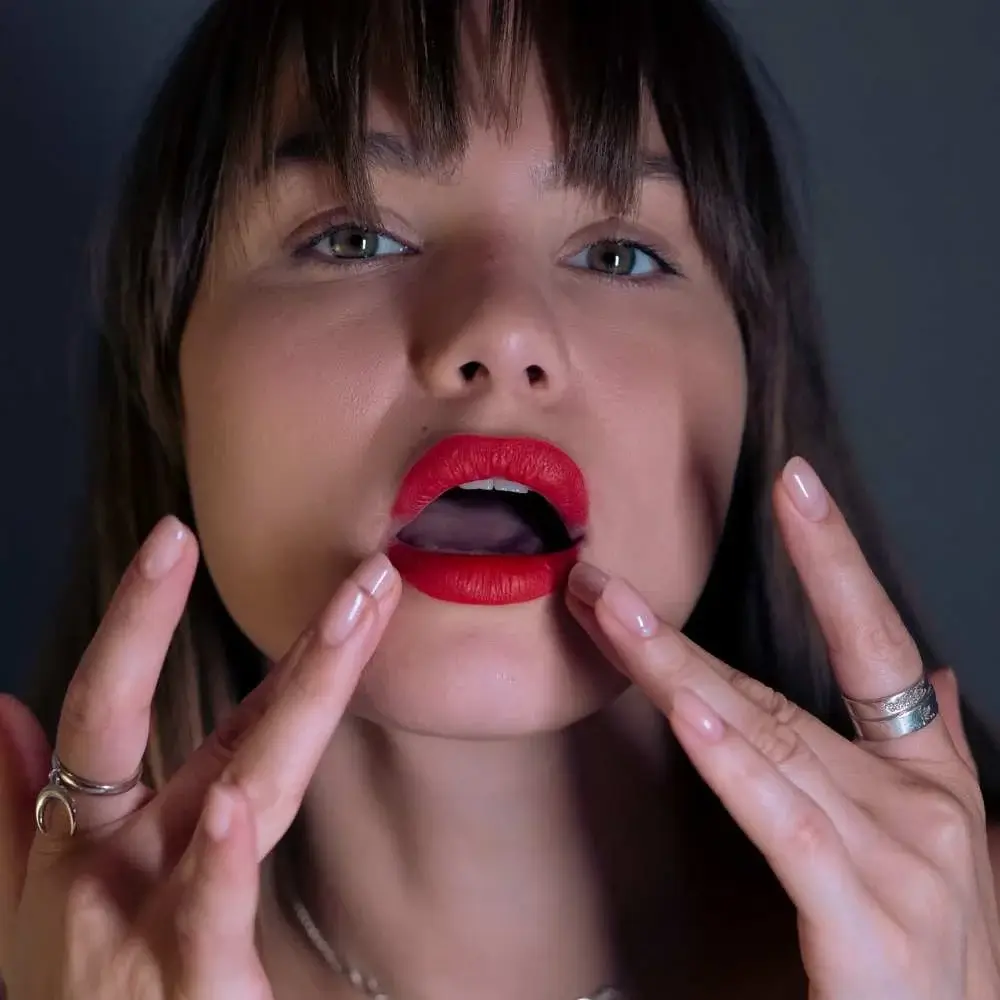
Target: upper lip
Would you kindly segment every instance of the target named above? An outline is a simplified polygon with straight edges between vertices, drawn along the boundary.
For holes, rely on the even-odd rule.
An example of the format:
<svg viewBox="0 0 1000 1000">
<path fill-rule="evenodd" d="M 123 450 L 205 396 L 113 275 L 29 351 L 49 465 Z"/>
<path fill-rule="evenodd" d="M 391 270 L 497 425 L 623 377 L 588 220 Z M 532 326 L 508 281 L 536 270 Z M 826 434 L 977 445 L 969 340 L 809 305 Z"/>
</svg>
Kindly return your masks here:
<svg viewBox="0 0 1000 1000">
<path fill-rule="evenodd" d="M 493 437 L 460 433 L 440 440 L 421 455 L 404 476 L 392 512 L 394 535 L 419 515 L 422 510 L 449 490 L 465 483 L 494 478 L 503 478 L 523 484 L 543 496 L 559 513 L 571 537 L 576 541 L 587 525 L 588 499 L 584 476 L 578 465 L 559 447 L 542 439 L 522 437 Z"/>
</svg>

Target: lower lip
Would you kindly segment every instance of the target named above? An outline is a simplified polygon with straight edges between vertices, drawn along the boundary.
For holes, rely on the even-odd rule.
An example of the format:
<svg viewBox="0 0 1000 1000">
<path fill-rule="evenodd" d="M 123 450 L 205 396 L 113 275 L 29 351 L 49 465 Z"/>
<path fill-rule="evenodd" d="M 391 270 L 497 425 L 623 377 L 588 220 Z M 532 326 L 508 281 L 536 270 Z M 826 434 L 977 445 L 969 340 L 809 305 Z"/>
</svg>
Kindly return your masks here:
<svg viewBox="0 0 1000 1000">
<path fill-rule="evenodd" d="M 549 596 L 563 587 L 570 571 L 579 556 L 578 546 L 559 552 L 540 555 L 491 555 L 446 553 L 422 550 L 395 541 L 386 552 L 405 582 L 428 596 L 445 602 L 476 605 L 504 605 L 522 603 Z"/>
</svg>

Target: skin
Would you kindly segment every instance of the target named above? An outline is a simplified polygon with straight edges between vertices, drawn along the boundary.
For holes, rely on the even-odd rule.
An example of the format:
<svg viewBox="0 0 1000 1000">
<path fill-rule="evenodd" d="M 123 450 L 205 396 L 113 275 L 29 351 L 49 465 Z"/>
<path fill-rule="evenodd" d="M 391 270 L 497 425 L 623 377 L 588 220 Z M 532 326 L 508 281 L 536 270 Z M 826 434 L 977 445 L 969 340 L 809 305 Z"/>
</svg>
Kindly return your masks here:
<svg viewBox="0 0 1000 1000">
<path fill-rule="evenodd" d="M 480 127 L 448 183 L 379 173 L 377 195 L 422 253 L 348 272 L 328 263 L 293 269 L 282 241 L 337 200 L 317 175 L 301 169 L 261 214 L 245 209 L 242 243 L 220 239 L 182 344 L 185 438 L 202 555 L 234 619 L 276 664 L 265 683 L 157 797 L 143 787 L 113 800 L 80 799 L 80 834 L 31 837 L 30 807 L 49 753 L 35 721 L 10 698 L 0 702 L 4 732 L 19 749 L 1 754 L 0 963 L 18 1000 L 64 996 L 266 1000 L 355 996 L 284 928 L 257 868 L 300 810 L 310 849 L 310 904 L 322 927 L 351 953 L 414 996 L 577 996 L 606 978 L 610 950 L 604 927 L 613 908 L 668 890 L 676 827 L 652 806 L 678 752 L 688 754 L 783 880 L 803 919 L 822 998 L 860 998 L 858 983 L 830 977 L 862 952 L 843 931 L 885 926 L 858 903 L 831 909 L 823 888 L 861 877 L 825 839 L 812 870 L 795 870 L 796 792 L 804 743 L 827 770 L 864 775 L 873 800 L 893 799 L 877 820 L 925 869 L 926 844 L 905 837 L 926 801 L 941 805 L 943 779 L 963 812 L 939 813 L 969 848 L 948 875 L 989 885 L 989 860 L 952 688 L 938 686 L 946 720 L 881 751 L 823 743 L 809 719 L 773 712 L 777 703 L 679 639 L 677 631 L 705 582 L 731 489 L 747 393 L 733 316 L 690 231 L 680 188 L 650 181 L 628 230 L 608 228 L 603 210 L 570 191 L 535 192 L 531 178 L 552 155 L 550 125 L 536 76 L 530 77 L 521 127 L 508 143 Z M 447 607 L 408 591 L 378 560 L 357 564 L 384 543 L 385 517 L 406 463 L 435 436 L 454 430 L 546 435 L 582 465 L 595 498 L 585 560 L 602 568 L 598 587 L 575 574 L 574 596 L 505 609 Z M 154 576 L 147 549 L 128 573 L 68 692 L 56 749 L 80 773 L 111 782 L 132 771 L 148 737 L 148 706 L 199 555 L 194 539 L 167 522 L 154 542 L 174 532 L 176 562 Z M 852 641 L 892 617 L 841 521 L 794 519 L 791 496 L 776 488 L 776 510 L 792 555 L 840 658 L 839 678 L 855 697 L 881 696 L 915 679 L 905 636 L 877 651 Z M 937 991 L 940 996 L 990 997 L 996 902 L 986 891 L 948 904 L 912 940 L 941 949 L 930 973 L 965 962 L 974 992 Z M 669 244 L 685 277 L 629 289 L 567 266 L 588 241 L 638 234 Z M 570 764 L 569 732 L 597 762 L 586 783 L 602 865 L 590 853 Z M 208 836 L 205 790 L 223 781 L 234 800 L 226 839 Z M 716 928 L 730 958 L 738 946 L 717 913 L 682 908 L 673 915 Z M 65 961 L 39 951 L 65 910 L 70 930 Z M 469 359 L 485 364 L 490 378 L 465 386 L 454 374 Z M 677 735 L 667 753 L 650 736 L 664 712 Z M 681 723 L 682 690 L 698 693 L 694 731 Z M 965 926 L 975 947 L 966 957 L 943 932 Z M 648 636 L 629 629 L 641 593 Z M 527 365 L 540 365 L 547 378 L 531 387 L 522 376 Z M 837 838 L 852 840 L 840 809 L 832 809 Z M 372 108 L 373 125 L 393 127 L 386 107 Z M 608 907 L 598 867 L 619 891 Z"/>
<path fill-rule="evenodd" d="M 744 357 L 736 319 L 690 228 L 683 190 L 675 181 L 647 180 L 635 216 L 621 221 L 577 190 L 537 188 L 555 154 L 550 117 L 536 71 L 525 86 L 520 127 L 508 138 L 474 123 L 466 155 L 446 177 L 417 177 L 386 168 L 375 172 L 376 199 L 391 235 L 419 251 L 344 268 L 325 243 L 310 264 L 294 264 L 287 245 L 326 229 L 341 200 L 320 168 L 295 167 L 256 206 L 239 205 L 240 237 L 224 227 L 182 343 L 181 364 L 188 470 L 203 555 L 229 612 L 259 648 L 276 660 L 357 559 L 385 545 L 387 516 L 405 468 L 433 439 L 455 432 L 540 436 L 560 444 L 584 470 L 593 503 L 585 556 L 637 581 L 662 616 L 679 625 L 688 616 L 707 577 L 732 487 L 746 404 Z M 566 728 L 599 711 L 615 721 L 611 738 L 586 725 L 580 731 L 595 758 L 637 755 L 658 782 L 667 777 L 662 748 L 651 746 L 658 714 L 637 691 L 615 703 L 627 685 L 570 621 L 560 597 L 502 608 L 445 605 L 407 588 L 309 789 L 303 813 L 318 890 L 309 902 L 323 928 L 339 925 L 338 944 L 415 990 L 442 997 L 471 983 L 493 983 L 498 995 L 563 995 L 607 979 L 606 906 L 580 814 Z M 647 804 L 651 786 L 637 780 L 629 790 L 591 790 L 591 809 L 632 817 L 635 840 L 606 859 L 621 885 L 658 869 L 668 832 Z M 654 273 L 627 283 L 579 266 L 587 248 L 615 238 L 661 245 L 681 274 Z M 401 132 L 387 105 L 375 103 L 370 128 Z M 650 123 L 643 144 L 653 153 L 667 152 L 662 133 Z M 477 360 L 489 374 L 468 384 L 458 369 Z M 641 254 L 636 271 L 657 271 L 652 258 Z M 524 372 L 534 364 L 545 377 L 532 385 Z"/>
<path fill-rule="evenodd" d="M 656 617 L 642 596 L 624 581 L 578 563 L 569 582 L 571 606 L 594 637 L 663 710 L 691 761 L 771 867 L 797 909 L 800 945 L 811 1000 L 866 1000 L 870 998 L 986 1000 L 1000 993 L 1000 931 L 983 801 L 972 756 L 961 726 L 954 676 L 938 675 L 934 684 L 945 711 L 914 733 L 886 741 L 846 740 L 774 691 L 720 662 Z M 817 616 L 840 690 L 852 699 L 873 700 L 910 687 L 924 675 L 918 649 L 865 560 L 842 515 L 808 464 L 798 457 L 789 462 L 775 491 L 774 507 L 783 538 Z"/>
</svg>

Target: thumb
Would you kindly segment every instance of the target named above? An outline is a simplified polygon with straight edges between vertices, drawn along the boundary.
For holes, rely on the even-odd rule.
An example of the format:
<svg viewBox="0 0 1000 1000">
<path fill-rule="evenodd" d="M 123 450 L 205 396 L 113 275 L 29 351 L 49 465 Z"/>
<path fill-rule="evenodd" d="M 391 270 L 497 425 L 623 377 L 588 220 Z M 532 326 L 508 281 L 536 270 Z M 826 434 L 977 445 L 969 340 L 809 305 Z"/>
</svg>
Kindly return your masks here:
<svg viewBox="0 0 1000 1000">
<path fill-rule="evenodd" d="M 959 691 L 957 678 L 951 667 L 938 670 L 931 674 L 929 679 L 935 690 L 941 715 L 950 736 L 959 754 L 970 769 L 976 774 L 977 769 L 965 731 L 961 716 Z"/>
<path fill-rule="evenodd" d="M 43 728 L 28 708 L 10 695 L 0 693 L 0 969 L 4 966 L 8 957 L 3 950 L 4 944 L 12 939 L 11 926 L 22 892 L 30 848 L 35 835 L 34 800 L 47 779 L 51 753 Z"/>
</svg>

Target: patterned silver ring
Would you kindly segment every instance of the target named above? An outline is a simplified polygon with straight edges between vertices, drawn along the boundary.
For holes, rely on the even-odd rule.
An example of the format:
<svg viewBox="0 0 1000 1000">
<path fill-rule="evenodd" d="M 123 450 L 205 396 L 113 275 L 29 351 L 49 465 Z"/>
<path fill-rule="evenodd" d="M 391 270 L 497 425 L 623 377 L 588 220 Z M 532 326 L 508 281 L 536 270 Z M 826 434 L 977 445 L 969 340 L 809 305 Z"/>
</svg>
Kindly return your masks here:
<svg viewBox="0 0 1000 1000">
<path fill-rule="evenodd" d="M 863 740 L 880 741 L 898 738 L 920 730 L 930 724 L 940 714 L 935 689 L 925 674 L 916 683 L 901 691 L 882 699 L 861 700 L 842 697 L 858 736 Z"/>
<path fill-rule="evenodd" d="M 68 835 L 72 836 L 76 832 L 77 820 L 76 807 L 71 792 L 96 796 L 119 795 L 129 791 L 139 783 L 143 772 L 143 762 L 127 780 L 112 784 L 102 784 L 80 776 L 64 765 L 59 759 L 57 754 L 53 752 L 47 785 L 38 793 L 35 805 L 35 821 L 38 832 L 48 836 L 49 830 L 46 820 L 46 808 L 51 803 L 55 803 L 63 807 L 69 821 Z"/>
</svg>

